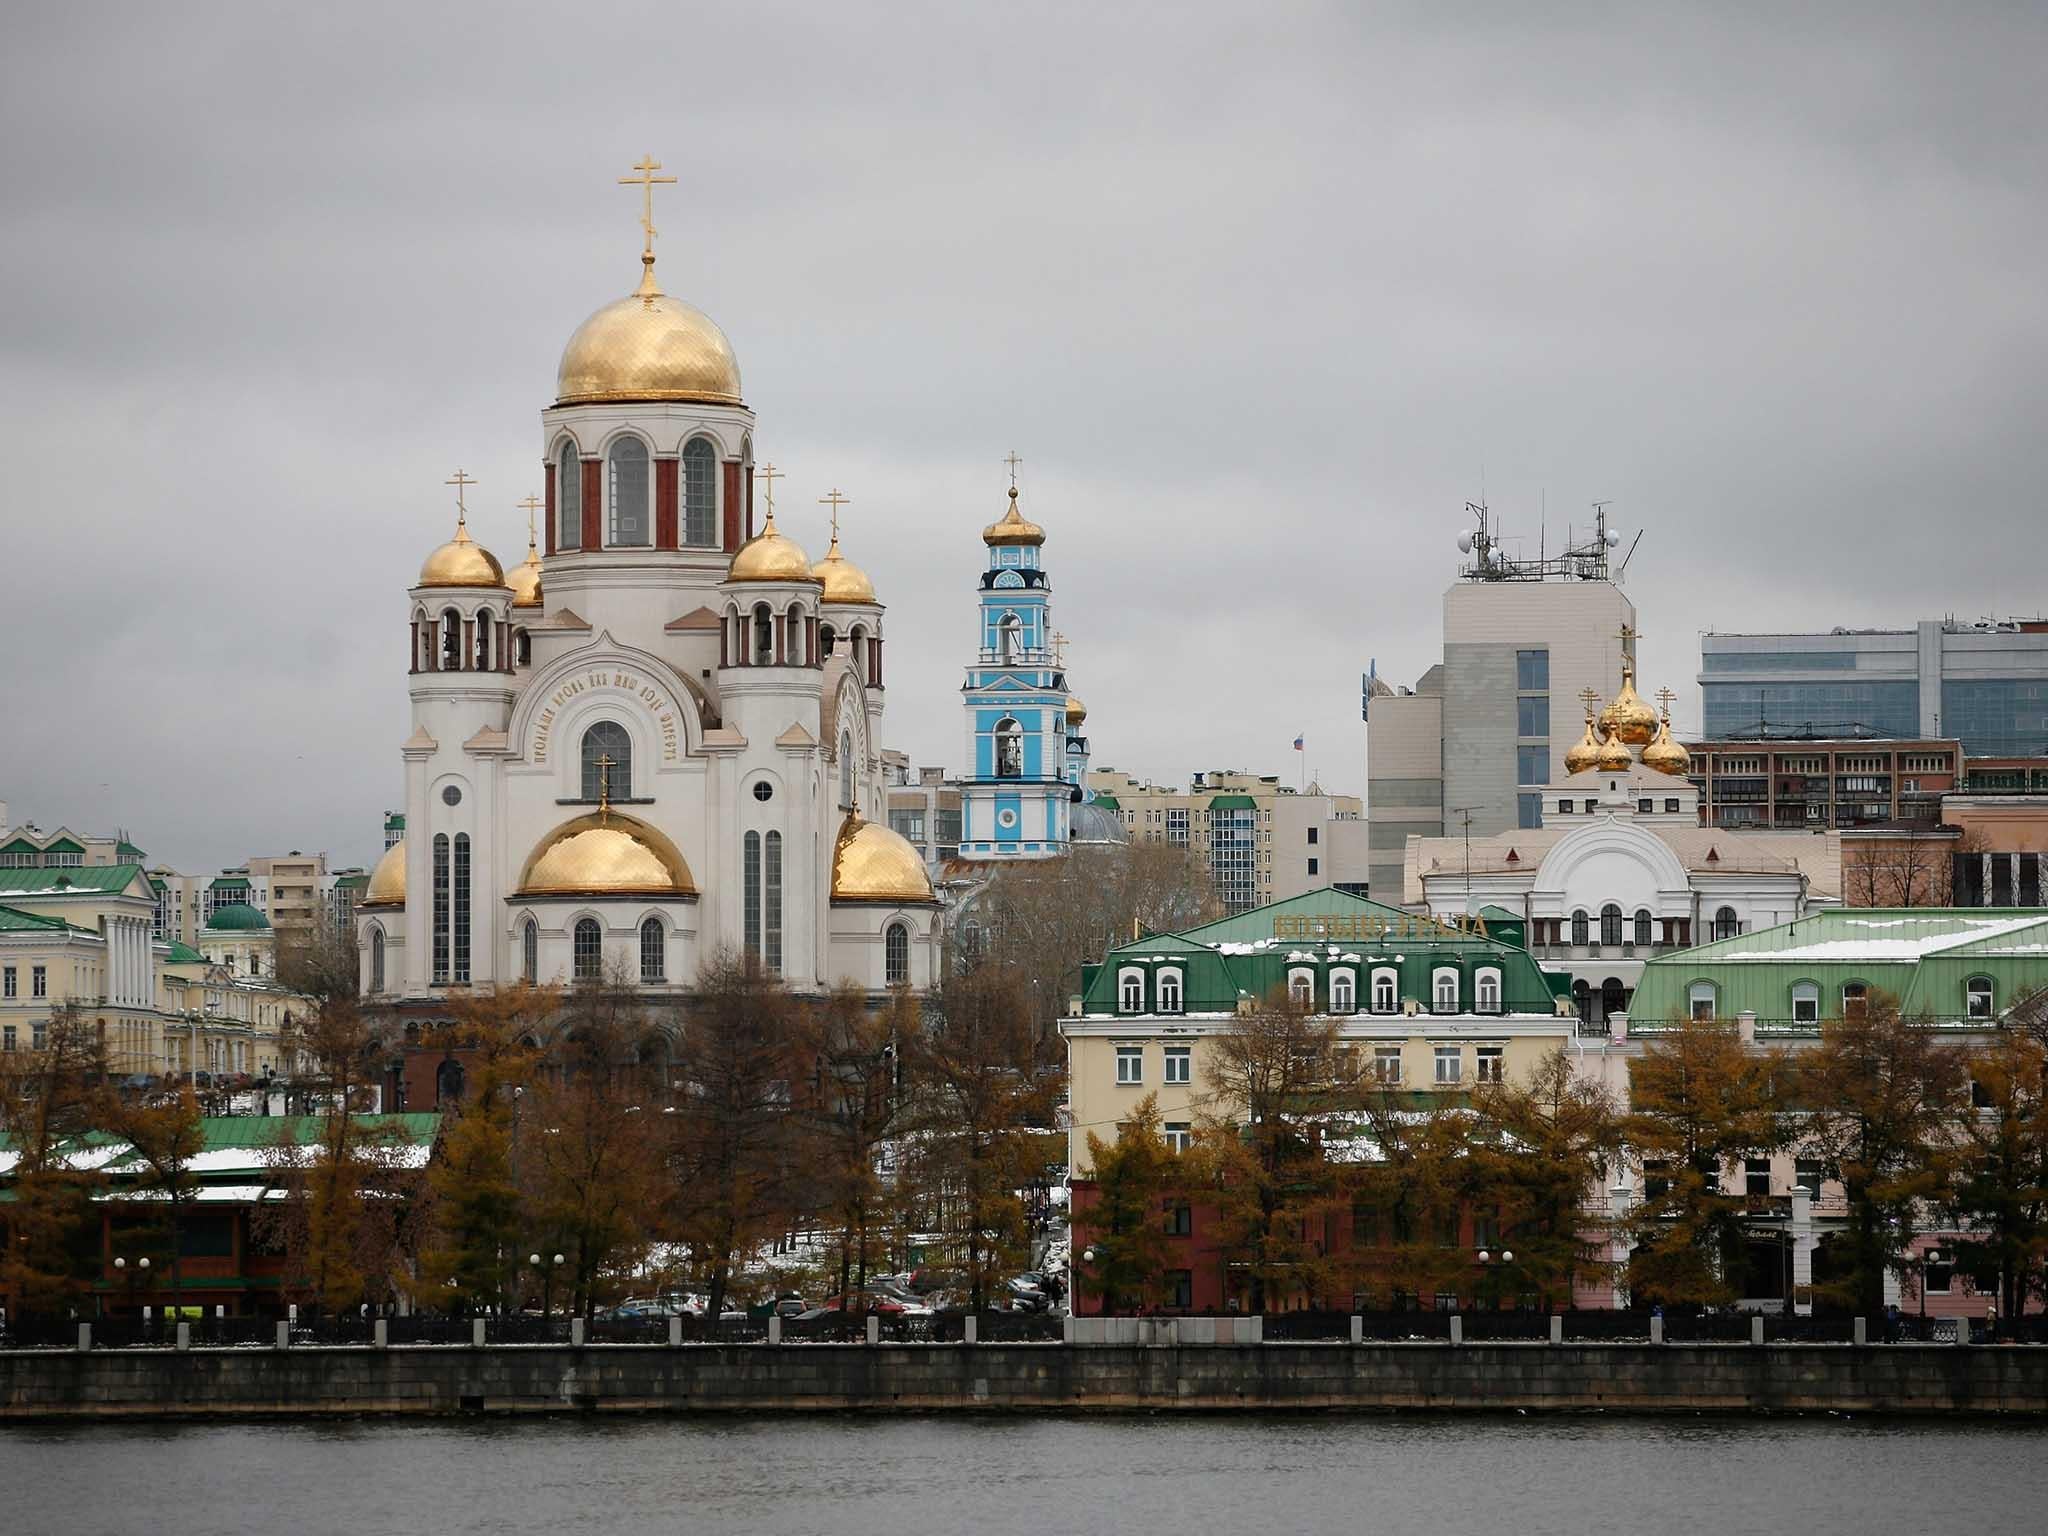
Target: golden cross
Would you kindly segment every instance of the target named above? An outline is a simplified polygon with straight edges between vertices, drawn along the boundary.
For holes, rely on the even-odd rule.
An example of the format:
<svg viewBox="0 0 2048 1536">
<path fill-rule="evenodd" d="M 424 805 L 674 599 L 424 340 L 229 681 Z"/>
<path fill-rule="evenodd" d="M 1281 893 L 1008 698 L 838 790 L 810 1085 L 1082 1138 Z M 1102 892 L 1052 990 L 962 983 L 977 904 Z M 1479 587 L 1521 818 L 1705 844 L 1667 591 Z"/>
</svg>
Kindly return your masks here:
<svg viewBox="0 0 2048 1536">
<path fill-rule="evenodd" d="M 596 762 L 600 772 L 600 815 L 608 814 L 609 794 L 609 769 L 614 763 L 607 753 L 600 755 Z"/>
<path fill-rule="evenodd" d="M 825 497 L 819 498 L 820 504 L 829 504 L 831 508 L 831 526 L 832 538 L 836 540 L 838 533 L 838 512 L 841 505 L 850 504 L 850 498 L 846 497 L 836 487 Z"/>
<path fill-rule="evenodd" d="M 1663 707 L 1664 719 L 1669 720 L 1671 703 L 1676 697 L 1675 693 L 1667 686 L 1660 689 L 1656 695 Z"/>
<path fill-rule="evenodd" d="M 1055 631 L 1053 637 L 1056 665 L 1063 668 L 1065 664 L 1064 659 L 1064 650 L 1069 638 L 1063 632 Z"/>
<path fill-rule="evenodd" d="M 1592 719 L 1601 700 L 1600 696 L 1596 690 L 1588 687 L 1581 691 L 1580 696 L 1585 707 L 1588 719 Z"/>
<path fill-rule="evenodd" d="M 773 510 L 773 480 L 786 477 L 783 473 L 775 470 L 771 462 L 767 462 L 754 472 L 756 480 L 763 482 L 763 494 L 766 516 L 772 520 Z"/>
<path fill-rule="evenodd" d="M 1004 462 L 1009 466 L 1012 489 L 1017 485 L 1017 467 L 1023 460 L 1012 450 Z"/>
<path fill-rule="evenodd" d="M 477 483 L 473 478 L 467 476 L 464 471 L 458 469 L 454 476 L 443 482 L 457 488 L 459 521 L 466 520 L 465 492 L 467 487 Z"/>
<path fill-rule="evenodd" d="M 659 184 L 675 184 L 676 178 L 672 176 L 657 176 L 652 173 L 662 169 L 661 164 L 652 160 L 651 156 L 643 155 L 643 159 L 633 167 L 637 175 L 618 178 L 620 185 L 639 185 L 643 191 L 643 212 L 641 221 L 645 235 L 644 254 L 652 255 L 656 229 L 652 221 L 652 186 Z"/>
<path fill-rule="evenodd" d="M 530 546 L 535 542 L 536 513 L 545 505 L 541 498 L 531 494 L 518 505 L 528 513 Z"/>
</svg>

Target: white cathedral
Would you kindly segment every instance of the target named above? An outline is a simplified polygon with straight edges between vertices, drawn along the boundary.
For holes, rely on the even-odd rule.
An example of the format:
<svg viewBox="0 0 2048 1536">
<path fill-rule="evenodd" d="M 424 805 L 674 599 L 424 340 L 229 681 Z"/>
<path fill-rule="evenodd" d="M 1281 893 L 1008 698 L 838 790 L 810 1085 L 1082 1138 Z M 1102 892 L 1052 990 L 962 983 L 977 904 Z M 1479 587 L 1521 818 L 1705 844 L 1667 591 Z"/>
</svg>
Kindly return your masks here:
<svg viewBox="0 0 2048 1536">
<path fill-rule="evenodd" d="M 510 573 L 457 522 L 453 539 L 429 554 L 409 595 L 412 734 L 404 743 L 406 835 L 377 865 L 358 913 L 362 992 L 369 1005 L 430 1012 L 448 989 L 627 975 L 652 994 L 687 992 L 707 957 L 745 951 L 797 992 L 930 986 L 937 970 L 939 909 L 918 849 L 887 827 L 878 735 L 884 711 L 884 606 L 837 539 L 817 563 L 774 525 L 772 466 L 764 466 L 763 518 L 755 529 L 754 413 L 744 404 L 737 358 L 717 324 L 659 288 L 647 215 L 639 290 L 598 310 L 573 333 L 562 354 L 554 403 L 542 412 L 545 531 Z"/>
</svg>

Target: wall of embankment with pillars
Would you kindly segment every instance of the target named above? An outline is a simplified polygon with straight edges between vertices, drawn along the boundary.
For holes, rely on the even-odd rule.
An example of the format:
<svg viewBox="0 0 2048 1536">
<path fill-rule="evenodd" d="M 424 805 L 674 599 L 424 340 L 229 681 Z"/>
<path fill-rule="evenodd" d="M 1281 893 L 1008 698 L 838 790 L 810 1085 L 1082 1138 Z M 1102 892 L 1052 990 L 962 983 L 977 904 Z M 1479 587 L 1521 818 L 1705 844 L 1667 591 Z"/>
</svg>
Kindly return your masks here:
<svg viewBox="0 0 2048 1536">
<path fill-rule="evenodd" d="M 1271 1343 L 1219 1345 L 562 1345 L 0 1351 L 0 1420 L 288 1415 L 636 1412 L 1269 1410 L 1971 1413 L 2048 1416 L 2048 1346 L 1856 1345 L 1422 1344 Z"/>
</svg>

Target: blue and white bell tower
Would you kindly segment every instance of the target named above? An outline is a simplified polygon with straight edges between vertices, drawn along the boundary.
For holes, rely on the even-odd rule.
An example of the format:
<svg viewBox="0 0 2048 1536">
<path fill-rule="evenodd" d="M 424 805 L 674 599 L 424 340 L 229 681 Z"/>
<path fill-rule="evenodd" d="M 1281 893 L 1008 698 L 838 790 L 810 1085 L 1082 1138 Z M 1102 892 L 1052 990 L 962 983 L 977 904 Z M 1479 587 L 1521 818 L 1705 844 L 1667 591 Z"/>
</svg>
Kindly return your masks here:
<svg viewBox="0 0 2048 1536">
<path fill-rule="evenodd" d="M 1049 582 L 1040 560 L 1045 530 L 1020 514 L 1014 478 L 1005 515 L 983 531 L 990 558 L 980 582 L 978 660 L 968 668 L 962 696 L 968 728 L 966 771 L 962 777 L 961 858 L 983 860 L 1051 857 L 1067 852 L 1074 787 L 1068 776 L 1068 688 L 1051 627 Z"/>
</svg>

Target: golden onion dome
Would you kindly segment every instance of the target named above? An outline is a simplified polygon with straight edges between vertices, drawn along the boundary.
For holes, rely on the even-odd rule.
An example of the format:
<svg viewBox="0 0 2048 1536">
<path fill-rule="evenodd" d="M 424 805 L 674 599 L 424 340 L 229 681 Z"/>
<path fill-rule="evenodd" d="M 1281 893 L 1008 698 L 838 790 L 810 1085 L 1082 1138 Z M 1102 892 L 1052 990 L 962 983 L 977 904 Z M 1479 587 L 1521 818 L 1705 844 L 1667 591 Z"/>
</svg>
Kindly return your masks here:
<svg viewBox="0 0 2048 1536">
<path fill-rule="evenodd" d="M 835 531 L 825 557 L 811 568 L 810 574 L 824 585 L 822 601 L 827 604 L 850 605 L 878 605 L 878 600 L 871 580 L 861 568 L 844 558 Z"/>
<path fill-rule="evenodd" d="M 506 585 L 502 566 L 490 552 L 470 539 L 466 527 L 466 518 L 460 515 L 453 539 L 436 549 L 423 564 L 416 586 L 422 588 L 497 588 Z"/>
<path fill-rule="evenodd" d="M 1564 757 L 1564 765 L 1567 775 L 1583 772 L 1598 765 L 1601 752 L 1601 743 L 1596 735 L 1593 715 L 1589 712 L 1586 718 L 1584 733 L 1580 741 L 1567 750 Z"/>
<path fill-rule="evenodd" d="M 364 896 L 358 904 L 358 910 L 377 908 L 403 908 L 406 898 L 406 842 L 402 838 L 385 851 L 373 869 L 365 888 Z"/>
<path fill-rule="evenodd" d="M 935 900 L 922 857 L 914 845 L 886 825 L 865 821 L 855 811 L 848 816 L 839 833 L 833 859 L 831 900 L 841 902 L 927 903 Z"/>
<path fill-rule="evenodd" d="M 684 856 L 666 836 L 645 823 L 602 807 L 597 812 L 567 821 L 537 847 L 525 865 L 518 889 L 519 897 L 626 895 L 668 897 L 698 894 Z"/>
<path fill-rule="evenodd" d="M 1599 750 L 1596 765 L 1602 772 L 1622 772 L 1631 768 L 1634 760 L 1628 746 L 1620 737 L 1610 730 Z"/>
<path fill-rule="evenodd" d="M 637 292 L 601 308 L 582 323 L 564 348 L 558 371 L 558 405 L 654 401 L 677 401 L 732 405 L 742 404 L 739 367 L 731 345 L 719 327 L 696 308 L 663 293 L 655 281 L 652 253 L 643 254 L 644 276 Z"/>
<path fill-rule="evenodd" d="M 530 535 L 529 549 L 526 559 L 506 577 L 505 583 L 513 592 L 512 608 L 538 608 L 543 607 L 542 570 L 536 547 Z"/>
<path fill-rule="evenodd" d="M 1658 724 L 1656 713 L 1636 692 L 1632 665 L 1624 664 L 1621 688 L 1616 697 L 1600 715 L 1600 723 L 1609 735 L 1618 735 L 1621 741 L 1632 746 L 1640 746 L 1650 742 Z"/>
<path fill-rule="evenodd" d="M 1078 695 L 1069 695 L 1066 705 L 1066 721 L 1070 728 L 1077 727 L 1084 723 L 1087 717 L 1086 707 Z"/>
<path fill-rule="evenodd" d="M 1022 517 L 1017 505 L 1018 489 L 1013 485 L 1009 490 L 1009 506 L 1004 516 L 984 530 L 983 538 L 986 546 L 1039 546 L 1045 542 L 1045 532 L 1042 527 Z"/>
<path fill-rule="evenodd" d="M 1690 772 L 1690 755 L 1686 748 L 1671 736 L 1668 712 L 1660 722 L 1657 736 L 1641 753 L 1642 763 L 1658 772 L 1670 776 L 1682 776 Z"/>
<path fill-rule="evenodd" d="M 819 580 L 801 546 L 777 530 L 771 506 L 766 513 L 761 530 L 735 553 L 726 580 L 737 582 L 815 582 Z"/>
</svg>

